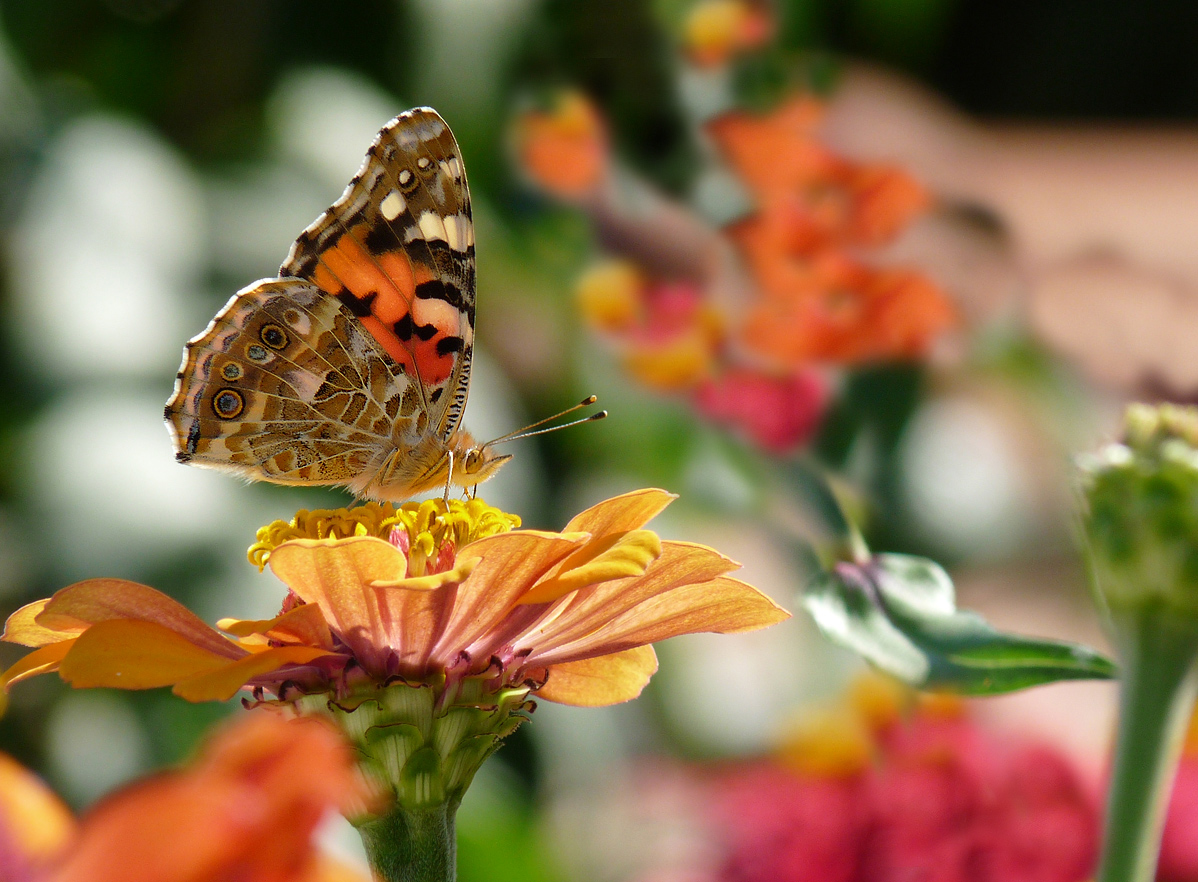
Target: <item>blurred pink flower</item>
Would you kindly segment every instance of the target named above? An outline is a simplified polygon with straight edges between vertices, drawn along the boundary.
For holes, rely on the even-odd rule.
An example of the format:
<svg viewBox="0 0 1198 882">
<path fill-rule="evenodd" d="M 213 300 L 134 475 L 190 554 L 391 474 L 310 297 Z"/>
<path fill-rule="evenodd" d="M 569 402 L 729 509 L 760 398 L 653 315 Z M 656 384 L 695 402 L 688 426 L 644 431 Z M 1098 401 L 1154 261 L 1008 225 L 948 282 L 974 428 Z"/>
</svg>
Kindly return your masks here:
<svg viewBox="0 0 1198 882">
<path fill-rule="evenodd" d="M 1158 882 L 1195 882 L 1198 878 L 1198 753 L 1193 752 L 1192 746 L 1188 744 L 1175 779 L 1163 837 L 1157 876 Z"/>
<path fill-rule="evenodd" d="M 799 772 L 776 761 L 760 761 L 717 775 L 711 785 L 714 824 L 722 830 L 728 854 L 716 878 L 721 882 L 1074 882 L 1085 882 L 1093 868 L 1098 847 L 1098 814 L 1096 802 L 1067 760 L 1053 749 L 1039 745 L 1008 746 L 964 715 L 949 717 L 924 711 L 877 734 L 875 761 L 858 771 L 837 775 Z"/>
<path fill-rule="evenodd" d="M 808 441 L 817 429 L 829 396 L 828 384 L 816 370 L 802 370 L 775 375 L 743 368 L 729 368 L 719 375 L 703 382 L 695 391 L 693 400 L 697 410 L 711 421 L 740 430 L 759 446 L 769 452 L 784 453 Z"/>
</svg>

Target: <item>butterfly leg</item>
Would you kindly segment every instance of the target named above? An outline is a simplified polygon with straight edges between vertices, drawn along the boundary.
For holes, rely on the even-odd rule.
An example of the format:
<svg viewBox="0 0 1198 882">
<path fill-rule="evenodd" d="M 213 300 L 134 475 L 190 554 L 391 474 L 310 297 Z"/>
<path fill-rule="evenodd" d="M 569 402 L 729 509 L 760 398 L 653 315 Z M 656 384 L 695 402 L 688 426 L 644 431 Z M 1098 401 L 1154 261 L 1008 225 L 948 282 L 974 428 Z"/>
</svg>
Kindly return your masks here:
<svg viewBox="0 0 1198 882">
<path fill-rule="evenodd" d="M 449 495 L 453 480 L 454 462 L 454 452 L 452 449 L 447 451 L 448 459 L 448 466 L 446 482 L 443 499 L 448 509 Z"/>
</svg>

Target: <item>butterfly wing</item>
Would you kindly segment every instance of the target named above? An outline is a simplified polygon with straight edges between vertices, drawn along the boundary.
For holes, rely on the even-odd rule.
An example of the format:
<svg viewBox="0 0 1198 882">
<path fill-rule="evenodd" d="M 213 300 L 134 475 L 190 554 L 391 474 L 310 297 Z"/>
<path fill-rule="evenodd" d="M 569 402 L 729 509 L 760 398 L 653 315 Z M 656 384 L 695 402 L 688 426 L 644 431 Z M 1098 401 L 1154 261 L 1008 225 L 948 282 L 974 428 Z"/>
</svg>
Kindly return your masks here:
<svg viewBox="0 0 1198 882">
<path fill-rule="evenodd" d="M 235 295 L 204 332 L 187 344 L 184 362 L 165 413 L 179 461 L 233 471 L 247 478 L 287 484 L 359 484 L 375 474 L 394 446 L 391 440 L 395 420 L 414 417 L 421 405 L 418 389 L 365 329 L 350 308 L 310 283 L 293 278 L 258 281 Z"/>
<path fill-rule="evenodd" d="M 458 144 L 444 120 L 431 108 L 418 108 L 401 114 L 380 131 L 367 153 L 366 160 L 340 199 L 298 237 L 279 275 L 307 280 L 345 305 L 414 384 L 428 421 L 418 428 L 448 441 L 458 427 L 467 397 L 473 344 L 475 304 L 475 247 L 468 188 Z"/>
</svg>

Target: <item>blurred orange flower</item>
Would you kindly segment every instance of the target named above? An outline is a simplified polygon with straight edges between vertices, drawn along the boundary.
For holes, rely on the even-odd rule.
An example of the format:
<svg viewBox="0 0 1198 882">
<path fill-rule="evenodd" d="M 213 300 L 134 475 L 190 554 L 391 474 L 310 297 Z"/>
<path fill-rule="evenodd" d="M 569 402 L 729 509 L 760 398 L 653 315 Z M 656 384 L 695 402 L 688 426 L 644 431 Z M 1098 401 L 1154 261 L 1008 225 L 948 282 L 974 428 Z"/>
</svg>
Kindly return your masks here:
<svg viewBox="0 0 1198 882">
<path fill-rule="evenodd" d="M 684 22 L 682 33 L 684 50 L 692 62 L 700 66 L 711 66 L 725 63 L 738 53 L 761 45 L 769 39 L 773 30 L 773 20 L 762 5 L 741 0 L 702 0 L 690 9 Z"/>
<path fill-rule="evenodd" d="M 287 720 L 277 713 L 257 711 L 220 730 L 186 769 L 161 774 L 138 782 L 101 801 L 82 818 L 78 831 L 47 875 L 34 877 L 40 882 L 206 882 L 217 879 L 244 882 L 345 882 L 362 876 L 321 858 L 312 843 L 313 832 L 328 810 L 361 811 L 371 797 L 362 778 L 356 774 L 351 748 L 334 728 L 320 720 Z"/>
<path fill-rule="evenodd" d="M 599 113 L 587 97 L 576 91 L 562 91 L 553 96 L 549 109 L 522 113 L 514 124 L 515 148 L 522 167 L 538 186 L 558 197 L 572 199 L 584 196 L 598 186 L 606 176 L 609 151 L 606 130 Z"/>
<path fill-rule="evenodd" d="M 7 755 L 0 754 L 0 878 L 9 882 L 32 882 L 43 877 L 46 869 L 59 854 L 75 830 L 75 822 L 68 808 L 38 777 Z"/>
<path fill-rule="evenodd" d="M 515 686 L 568 705 L 608 705 L 636 697 L 657 667 L 651 642 L 694 631 L 738 632 L 763 627 L 790 616 L 756 589 L 725 574 L 739 566 L 706 546 L 664 541 L 642 527 L 674 498 L 661 490 L 641 490 L 603 502 L 573 518 L 562 533 L 507 529 L 515 519 L 478 501 L 410 503 L 399 509 L 374 504 L 315 520 L 305 517 L 264 528 L 254 552 L 291 590 L 282 614 L 268 621 L 222 620 L 229 639 L 156 590 L 123 580 L 99 579 L 79 583 L 16 611 L 7 623 L 4 640 L 39 647 L 3 674 L 5 684 L 55 669 L 72 685 L 139 689 L 172 684 L 176 693 L 192 701 L 227 699 L 244 686 L 269 690 L 283 698 L 308 693 L 346 693 L 358 684 L 476 678 L 495 691 Z M 346 525 L 345 536 L 326 529 L 339 516 Z"/>
<path fill-rule="evenodd" d="M 757 199 L 755 213 L 727 228 L 730 236 L 745 257 L 762 295 L 744 322 L 743 342 L 755 351 L 794 365 L 813 361 L 844 364 L 925 356 L 933 341 L 956 323 L 956 312 L 936 283 L 916 270 L 900 268 L 876 269 L 863 264 L 852 252 L 888 243 L 931 204 L 930 196 L 911 176 L 894 167 L 854 163 L 834 155 L 813 137 L 821 107 L 805 95 L 791 100 L 768 114 L 728 113 L 708 123 L 708 132 Z"/>
</svg>

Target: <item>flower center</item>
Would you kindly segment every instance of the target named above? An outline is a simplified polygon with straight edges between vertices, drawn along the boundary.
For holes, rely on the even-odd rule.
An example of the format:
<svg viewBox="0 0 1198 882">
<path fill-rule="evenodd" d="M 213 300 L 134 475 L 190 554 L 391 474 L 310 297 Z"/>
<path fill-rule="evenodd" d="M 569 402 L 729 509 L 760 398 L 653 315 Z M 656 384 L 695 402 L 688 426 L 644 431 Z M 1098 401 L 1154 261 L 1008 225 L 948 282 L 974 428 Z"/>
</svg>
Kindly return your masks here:
<svg viewBox="0 0 1198 882">
<path fill-rule="evenodd" d="M 477 498 L 465 501 L 437 499 L 405 503 L 400 506 L 371 502 L 355 507 L 330 510 L 300 510 L 291 521 L 275 521 L 259 529 L 256 542 L 248 550 L 248 559 L 262 571 L 274 549 L 286 542 L 297 539 L 340 539 L 358 536 L 371 536 L 389 541 L 409 557 L 408 575 L 415 576 L 439 572 L 452 566 L 456 550 L 473 541 L 520 527 L 519 516 L 505 513 Z"/>
</svg>

